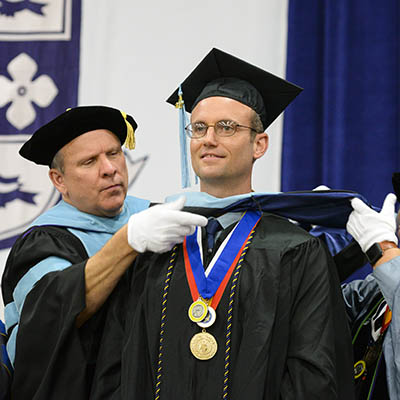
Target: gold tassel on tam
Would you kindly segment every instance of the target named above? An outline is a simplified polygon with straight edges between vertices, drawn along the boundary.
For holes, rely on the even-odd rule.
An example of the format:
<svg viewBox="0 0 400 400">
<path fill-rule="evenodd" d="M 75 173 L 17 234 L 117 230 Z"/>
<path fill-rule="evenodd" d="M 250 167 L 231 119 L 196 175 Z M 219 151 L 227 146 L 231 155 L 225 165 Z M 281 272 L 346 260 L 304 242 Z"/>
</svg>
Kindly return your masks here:
<svg viewBox="0 0 400 400">
<path fill-rule="evenodd" d="M 124 144 L 126 148 L 130 149 L 131 150 L 135 148 L 135 133 L 133 128 L 131 124 L 128 122 L 126 113 L 122 111 L 121 112 L 121 113 L 125 121 L 127 128 L 127 134 L 126 139 Z"/>
</svg>

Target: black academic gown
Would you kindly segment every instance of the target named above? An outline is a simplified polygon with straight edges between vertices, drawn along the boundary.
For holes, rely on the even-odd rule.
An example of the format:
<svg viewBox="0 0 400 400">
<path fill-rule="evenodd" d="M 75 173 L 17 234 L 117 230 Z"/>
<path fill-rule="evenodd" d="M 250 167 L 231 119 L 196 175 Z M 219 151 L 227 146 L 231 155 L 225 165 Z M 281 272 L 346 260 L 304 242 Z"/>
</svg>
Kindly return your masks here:
<svg viewBox="0 0 400 400">
<path fill-rule="evenodd" d="M 90 385 L 97 352 L 97 344 L 101 337 L 96 334 L 101 331 L 101 326 L 104 320 L 104 312 L 100 311 L 79 329 L 76 326 L 76 317 L 85 307 L 85 290 L 84 269 L 88 256 L 81 242 L 64 228 L 47 226 L 37 227 L 27 235 L 23 235 L 17 240 L 10 253 L 5 270 L 2 283 L 3 296 L 5 304 L 11 303 L 13 299 L 12 294 L 15 287 L 28 270 L 38 262 L 50 256 L 57 256 L 69 261 L 74 265 L 62 271 L 50 272 L 37 282 L 26 298 L 20 318 L 17 337 L 18 343 L 16 350 L 14 365 L 15 369 L 12 385 L 12 400 L 67 399 L 84 400 L 89 398 Z M 13 327 L 7 332 L 11 334 Z"/>
<path fill-rule="evenodd" d="M 353 399 L 352 363 L 352 349 L 343 301 L 333 262 L 322 242 L 281 217 L 265 214 L 259 223 L 240 272 L 233 308 L 228 397 L 232 400 L 270 400 Z M 122 279 L 115 292 L 110 308 L 96 372 L 91 399 L 151 400 L 155 398 L 156 371 L 159 360 L 160 328 L 161 310 L 167 270 L 171 260 L 171 253 L 161 254 L 145 254 L 138 257 L 134 266 Z M 189 341 L 201 329 L 188 319 L 188 309 L 192 301 L 182 257 L 182 246 L 178 246 L 177 254 L 168 289 L 162 351 L 160 396 L 162 400 L 183 399 L 188 400 L 221 399 L 223 390 L 228 303 L 231 282 L 229 282 L 217 310 L 217 321 L 207 331 L 215 337 L 219 347 L 215 357 L 206 361 L 197 360 L 190 352 Z M 221 239 L 227 234 L 224 230 Z"/>
</svg>

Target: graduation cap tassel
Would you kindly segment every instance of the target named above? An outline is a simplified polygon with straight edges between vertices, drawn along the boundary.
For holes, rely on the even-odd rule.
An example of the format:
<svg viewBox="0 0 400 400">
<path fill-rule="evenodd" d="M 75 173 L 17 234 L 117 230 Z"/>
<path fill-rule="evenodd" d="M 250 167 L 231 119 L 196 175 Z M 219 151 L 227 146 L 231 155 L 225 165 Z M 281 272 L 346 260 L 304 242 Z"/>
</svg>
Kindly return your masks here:
<svg viewBox="0 0 400 400">
<path fill-rule="evenodd" d="M 121 113 L 125 121 L 127 128 L 127 134 L 126 139 L 124 144 L 127 149 L 131 150 L 135 148 L 135 132 L 132 126 L 127 119 L 127 115 L 125 112 L 121 111 Z"/>
<path fill-rule="evenodd" d="M 185 107 L 183 99 L 183 93 L 180 85 L 179 88 L 178 95 L 179 99 L 175 106 L 179 111 L 179 126 L 180 148 L 181 170 L 181 183 L 183 188 L 191 187 L 190 176 L 190 162 L 187 147 L 187 138 L 185 132 L 185 128 L 187 125 L 187 119 Z"/>
</svg>

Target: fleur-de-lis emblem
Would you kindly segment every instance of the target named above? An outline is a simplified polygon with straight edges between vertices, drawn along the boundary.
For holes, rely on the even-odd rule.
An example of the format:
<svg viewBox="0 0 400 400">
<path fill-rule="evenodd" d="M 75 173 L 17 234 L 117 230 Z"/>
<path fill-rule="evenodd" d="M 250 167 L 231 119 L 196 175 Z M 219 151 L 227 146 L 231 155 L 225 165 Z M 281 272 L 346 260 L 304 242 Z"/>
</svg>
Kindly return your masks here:
<svg viewBox="0 0 400 400">
<path fill-rule="evenodd" d="M 10 124 L 11 124 L 20 131 L 32 123 L 36 117 L 36 112 L 32 104 L 32 102 L 41 107 L 48 107 L 52 102 L 58 93 L 58 90 L 52 79 L 47 75 L 41 75 L 34 80 L 33 79 L 37 72 L 38 68 L 37 64 L 34 59 L 25 53 L 21 53 L 8 63 L 7 70 L 12 79 L 11 81 L 6 77 L 0 74 L 0 109 L 11 102 L 11 104 L 7 110 L 6 117 Z"/>
</svg>

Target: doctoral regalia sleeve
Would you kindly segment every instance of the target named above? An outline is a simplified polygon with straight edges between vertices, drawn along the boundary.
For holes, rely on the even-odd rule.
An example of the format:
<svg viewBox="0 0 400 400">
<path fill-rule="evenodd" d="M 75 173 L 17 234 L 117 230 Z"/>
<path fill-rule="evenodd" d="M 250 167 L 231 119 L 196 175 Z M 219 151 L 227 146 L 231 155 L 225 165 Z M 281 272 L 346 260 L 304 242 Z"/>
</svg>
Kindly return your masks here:
<svg viewBox="0 0 400 400">
<path fill-rule="evenodd" d="M 121 398 L 120 391 L 122 350 L 124 334 L 126 310 L 128 291 L 125 285 L 126 280 L 123 277 L 114 290 L 109 299 L 110 305 L 108 311 L 104 329 L 105 331 L 99 352 L 98 360 L 94 377 L 90 399 L 95 400 L 116 400 Z"/>
<path fill-rule="evenodd" d="M 126 322 L 136 311 L 136 305 L 145 284 L 146 273 L 149 265 L 152 261 L 152 253 L 145 253 L 138 256 L 132 266 L 124 274 L 108 300 L 108 306 L 106 318 L 104 325 L 104 332 L 99 350 L 90 398 L 92 400 L 119 400 L 122 398 L 121 389 L 121 374 L 122 356 L 124 351 L 125 335 L 128 328 Z M 131 285 L 134 278 L 136 291 L 132 292 Z M 147 345 L 144 337 L 140 339 L 143 346 Z"/>
<path fill-rule="evenodd" d="M 398 399 L 400 392 L 400 304 L 400 257 L 396 257 L 391 260 L 374 268 L 373 275 L 377 281 L 382 292 L 392 312 L 392 319 L 388 328 L 383 345 L 386 365 L 386 375 L 390 399 Z"/>
<path fill-rule="evenodd" d="M 290 284 L 293 297 L 290 322 L 291 326 L 286 365 L 281 387 L 280 399 L 284 400 L 335 399 L 350 400 L 354 398 L 353 375 L 353 362 L 350 331 L 347 322 L 344 304 L 334 263 L 325 246 L 316 239 L 312 239 L 287 253 L 282 263 L 291 265 L 291 271 Z"/>
<path fill-rule="evenodd" d="M 377 282 L 374 278 L 372 274 L 369 274 L 366 278 L 361 280 L 359 279 L 346 283 L 342 284 L 342 291 L 349 323 L 352 331 L 355 325 L 358 327 L 359 323 L 363 320 L 370 308 L 371 304 L 376 302 L 376 296 L 382 296 Z"/>
<path fill-rule="evenodd" d="M 3 276 L 2 285 L 3 296 L 6 306 L 13 306 L 14 297 L 19 285 L 23 285 L 24 279 L 37 263 L 52 255 L 68 261 L 71 265 L 64 269 L 47 273 L 38 280 L 26 296 L 16 324 L 7 328 L 10 335 L 17 328 L 12 391 L 12 399 L 17 400 L 37 399 L 46 400 L 55 399 L 59 400 L 66 399 L 82 400 L 88 398 L 91 375 L 94 368 L 97 340 L 96 331 L 100 329 L 103 322 L 102 312 L 98 313 L 78 329 L 76 325 L 76 317 L 85 308 L 85 288 L 84 269 L 88 256 L 81 242 L 66 229 L 55 227 L 37 227 L 17 240 L 10 253 Z"/>
<path fill-rule="evenodd" d="M 10 390 L 12 374 L 12 369 L 6 350 L 6 346 L 5 344 L 7 336 L 5 331 L 5 327 L 2 321 L 0 321 L 0 364 L 1 362 L 0 369 L 0 400 L 10 400 Z"/>
</svg>

